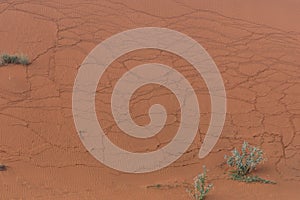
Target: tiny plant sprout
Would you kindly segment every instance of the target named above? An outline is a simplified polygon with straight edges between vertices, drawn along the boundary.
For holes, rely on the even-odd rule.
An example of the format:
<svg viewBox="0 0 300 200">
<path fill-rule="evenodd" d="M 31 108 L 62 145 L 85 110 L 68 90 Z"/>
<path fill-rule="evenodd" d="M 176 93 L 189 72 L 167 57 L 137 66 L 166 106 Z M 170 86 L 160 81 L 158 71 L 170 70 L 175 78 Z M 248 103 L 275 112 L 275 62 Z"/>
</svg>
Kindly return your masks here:
<svg viewBox="0 0 300 200">
<path fill-rule="evenodd" d="M 189 192 L 194 199 L 197 200 L 204 200 L 209 191 L 212 189 L 213 185 L 214 184 L 207 184 L 206 181 L 207 181 L 206 168 L 207 167 L 203 166 L 203 173 L 197 175 L 194 180 L 194 185 L 193 189 L 190 189 Z"/>
<path fill-rule="evenodd" d="M 2 164 L 0 164 L 0 171 L 5 171 L 6 170 L 6 166 Z"/>
</svg>

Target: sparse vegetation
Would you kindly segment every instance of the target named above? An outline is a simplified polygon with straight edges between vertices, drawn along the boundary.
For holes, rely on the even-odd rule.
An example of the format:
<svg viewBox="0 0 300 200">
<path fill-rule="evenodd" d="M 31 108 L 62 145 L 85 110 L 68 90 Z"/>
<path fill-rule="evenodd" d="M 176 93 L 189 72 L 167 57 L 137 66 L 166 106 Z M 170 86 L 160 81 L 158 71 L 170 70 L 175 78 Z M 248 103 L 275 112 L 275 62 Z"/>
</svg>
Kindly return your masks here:
<svg viewBox="0 0 300 200">
<path fill-rule="evenodd" d="M 176 184 L 159 184 L 149 185 L 145 187 L 148 189 L 172 189 L 180 187 L 182 187 L 182 184 L 174 183 Z"/>
<path fill-rule="evenodd" d="M 154 185 L 150 185 L 146 187 L 149 188 L 154 188 L 158 189 L 162 187 L 162 185 L 160 184 L 156 184 Z"/>
<path fill-rule="evenodd" d="M 2 54 L 0 57 L 0 66 L 10 64 L 14 64 L 29 65 L 30 63 L 28 57 L 24 55 L 16 55 Z"/>
<path fill-rule="evenodd" d="M 0 171 L 5 171 L 6 170 L 6 166 L 2 164 L 0 164 Z"/>
<path fill-rule="evenodd" d="M 275 184 L 275 182 L 268 180 L 266 180 L 257 176 L 249 175 L 256 167 L 259 164 L 264 161 L 263 152 L 263 151 L 256 147 L 251 146 L 246 142 L 244 142 L 241 149 L 241 153 L 235 148 L 232 152 L 232 156 L 225 156 L 225 160 L 226 159 L 229 166 L 234 168 L 235 169 L 230 172 L 230 177 L 234 180 L 242 181 L 247 183 L 252 182 L 257 182 L 271 184 Z"/>
<path fill-rule="evenodd" d="M 196 200 L 204 200 L 208 192 L 212 189 L 213 185 L 214 184 L 207 184 L 206 181 L 207 180 L 206 169 L 204 165 L 203 169 L 203 173 L 199 174 L 198 175 L 194 180 L 194 188 L 189 190 L 190 193 L 192 197 Z"/>
</svg>

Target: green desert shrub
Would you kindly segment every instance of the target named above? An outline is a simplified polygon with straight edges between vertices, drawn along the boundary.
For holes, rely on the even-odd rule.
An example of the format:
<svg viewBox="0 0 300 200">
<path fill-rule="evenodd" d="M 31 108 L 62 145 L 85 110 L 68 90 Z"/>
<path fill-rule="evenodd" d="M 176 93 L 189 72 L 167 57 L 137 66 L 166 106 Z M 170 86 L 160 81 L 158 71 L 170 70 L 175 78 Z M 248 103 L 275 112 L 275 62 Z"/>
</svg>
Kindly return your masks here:
<svg viewBox="0 0 300 200">
<path fill-rule="evenodd" d="M 204 165 L 203 169 L 203 173 L 197 175 L 194 180 L 194 186 L 193 188 L 189 190 L 189 192 L 194 199 L 197 200 L 204 200 L 208 192 L 212 189 L 213 185 L 214 184 L 207 184 L 206 181 L 207 180 L 206 169 Z"/>
<path fill-rule="evenodd" d="M 24 55 L 16 55 L 2 54 L 0 57 L 0 65 L 12 64 L 16 64 L 29 65 L 30 63 L 28 57 Z"/>
<path fill-rule="evenodd" d="M 230 172 L 230 177 L 234 180 L 236 180 L 246 182 L 252 182 L 271 183 L 275 183 L 275 182 L 268 180 L 266 180 L 257 176 L 249 175 L 257 166 L 258 165 L 265 160 L 263 156 L 263 151 L 256 147 L 250 145 L 246 142 L 244 142 L 241 149 L 240 153 L 236 148 L 232 151 L 232 155 L 230 156 L 225 156 L 228 165 L 234 169 Z"/>
</svg>

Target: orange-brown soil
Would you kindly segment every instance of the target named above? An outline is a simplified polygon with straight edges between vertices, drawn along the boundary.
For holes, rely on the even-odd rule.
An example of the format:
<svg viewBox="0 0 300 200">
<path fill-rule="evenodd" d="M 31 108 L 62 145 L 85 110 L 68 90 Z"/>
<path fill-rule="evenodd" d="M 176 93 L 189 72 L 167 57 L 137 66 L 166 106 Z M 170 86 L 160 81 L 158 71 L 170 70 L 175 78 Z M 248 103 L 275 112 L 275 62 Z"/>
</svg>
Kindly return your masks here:
<svg viewBox="0 0 300 200">
<path fill-rule="evenodd" d="M 7 171 L 0 171 L 0 199 L 104 199 L 140 200 L 189 199 L 186 187 L 202 169 L 202 165 L 207 165 L 209 181 L 214 183 L 214 188 L 209 194 L 207 199 L 232 199 L 297 200 L 300 195 L 300 28 L 300 4 L 298 0 L 278 1 L 265 0 L 255 1 L 249 0 L 239 1 L 231 0 L 221 3 L 217 1 L 140 1 L 136 0 L 88 1 L 73 0 L 67 1 L 0 1 L 0 53 L 25 53 L 31 58 L 32 64 L 27 67 L 14 65 L 0 67 L 0 162 L 8 166 Z M 83 146 L 76 132 L 72 114 L 72 90 L 77 71 L 86 55 L 99 43 L 112 35 L 126 30 L 146 26 L 167 27 L 181 32 L 201 43 L 215 61 L 223 77 L 228 98 L 227 118 L 221 137 L 211 153 L 203 159 L 198 159 L 198 152 L 208 127 L 210 116 L 210 102 L 207 89 L 201 77 L 197 75 L 186 61 L 170 53 L 151 49 L 132 52 L 121 57 L 114 62 L 99 83 L 96 101 L 98 119 L 108 132 L 108 137 L 116 144 L 130 151 L 154 150 L 163 146 L 171 140 L 178 127 L 178 102 L 168 100 L 174 96 L 166 88 L 149 85 L 137 90 L 131 103 L 133 117 L 139 125 L 149 122 L 146 111 L 150 104 L 159 102 L 166 106 L 169 113 L 166 126 L 158 136 L 146 141 L 131 138 L 122 133 L 115 125 L 111 115 L 109 103 L 112 87 L 123 73 L 134 66 L 149 62 L 159 62 L 174 67 L 184 75 L 195 89 L 200 103 L 201 117 L 198 135 L 190 149 L 177 161 L 170 166 L 155 172 L 144 174 L 127 174 L 108 168 L 93 158 Z M 229 180 L 225 173 L 229 169 L 224 163 L 224 155 L 229 154 L 233 147 L 240 147 L 244 140 L 263 149 L 268 160 L 254 172 L 259 176 L 276 181 L 277 185 L 249 184 Z M 161 188 L 148 187 L 161 183 Z"/>
</svg>

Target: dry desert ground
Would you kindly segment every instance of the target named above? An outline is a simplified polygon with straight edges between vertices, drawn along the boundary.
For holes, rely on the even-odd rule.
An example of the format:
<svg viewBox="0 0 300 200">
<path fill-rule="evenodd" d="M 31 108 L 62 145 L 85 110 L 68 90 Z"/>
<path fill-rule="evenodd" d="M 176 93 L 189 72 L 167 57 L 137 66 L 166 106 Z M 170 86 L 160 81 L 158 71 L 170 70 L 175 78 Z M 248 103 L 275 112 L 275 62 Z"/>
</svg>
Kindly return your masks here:
<svg viewBox="0 0 300 200">
<path fill-rule="evenodd" d="M 0 162 L 8 167 L 6 171 L 0 171 L 0 199 L 24 199 L 137 200 L 176 200 L 191 199 L 186 190 L 186 185 L 193 183 L 193 178 L 202 171 L 203 164 L 208 168 L 208 181 L 214 184 L 213 190 L 208 194 L 207 199 L 228 200 L 242 199 L 249 200 L 298 200 L 300 195 L 300 75 L 300 2 L 296 0 L 277 1 L 265 0 L 224 1 L 210 0 L 199 1 L 177 0 L 155 1 L 123 0 L 69 0 L 63 1 L 53 0 L 37 1 L 7 0 L 0 2 L 0 53 L 22 53 L 27 55 L 31 62 L 28 66 L 10 64 L 0 67 Z M 124 73 L 138 65 L 155 62 L 170 66 L 180 72 L 190 83 L 196 92 L 201 112 L 201 118 L 196 138 L 190 147 L 177 161 L 160 170 L 144 174 L 126 173 L 107 167 L 93 157 L 82 144 L 75 127 L 72 112 L 72 93 L 74 81 L 81 64 L 90 51 L 106 38 L 123 31 L 142 27 L 164 27 L 184 33 L 201 44 L 214 60 L 223 78 L 227 96 L 227 113 L 221 136 L 210 154 L 202 159 L 198 159 L 198 152 L 207 131 L 211 116 L 210 99 L 207 87 L 202 78 L 186 60 L 172 53 L 156 49 L 144 49 L 130 52 L 117 58 L 104 73 L 99 82 L 96 95 L 96 108 L 98 120 L 112 142 L 126 150 L 135 152 L 154 151 L 166 145 L 171 141 L 179 126 L 180 113 L 177 100 L 167 88 L 152 84 L 141 87 L 134 94 L 130 104 L 131 117 L 141 126 L 150 122 L 147 113 L 150 105 L 159 103 L 165 107 L 168 113 L 166 125 L 159 134 L 146 140 L 132 137 L 122 133 L 116 124 L 109 106 L 113 87 Z M 227 173 L 229 169 L 223 157 L 236 147 L 240 147 L 244 140 L 264 150 L 267 161 L 260 165 L 255 172 L 259 176 L 276 181 L 277 184 L 246 183 L 229 180 Z"/>
</svg>

